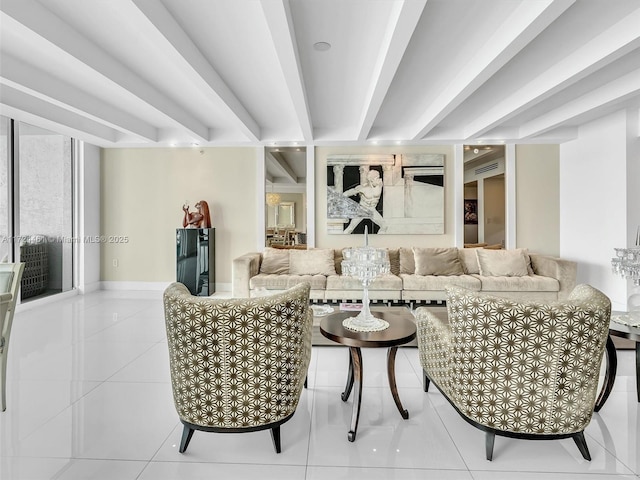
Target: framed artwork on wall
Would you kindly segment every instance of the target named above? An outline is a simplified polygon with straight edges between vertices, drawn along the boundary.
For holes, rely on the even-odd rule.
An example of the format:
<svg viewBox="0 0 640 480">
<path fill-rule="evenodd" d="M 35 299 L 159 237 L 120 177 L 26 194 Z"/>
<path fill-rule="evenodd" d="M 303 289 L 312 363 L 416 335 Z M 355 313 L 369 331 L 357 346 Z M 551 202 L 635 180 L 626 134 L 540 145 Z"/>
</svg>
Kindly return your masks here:
<svg viewBox="0 0 640 480">
<path fill-rule="evenodd" d="M 477 206 L 477 199 L 464 199 L 464 225 L 477 225 L 478 221 Z"/>
<path fill-rule="evenodd" d="M 327 228 L 329 234 L 362 234 L 366 225 L 370 234 L 444 234 L 444 154 L 392 154 L 374 155 L 330 155 L 327 160 Z"/>
</svg>

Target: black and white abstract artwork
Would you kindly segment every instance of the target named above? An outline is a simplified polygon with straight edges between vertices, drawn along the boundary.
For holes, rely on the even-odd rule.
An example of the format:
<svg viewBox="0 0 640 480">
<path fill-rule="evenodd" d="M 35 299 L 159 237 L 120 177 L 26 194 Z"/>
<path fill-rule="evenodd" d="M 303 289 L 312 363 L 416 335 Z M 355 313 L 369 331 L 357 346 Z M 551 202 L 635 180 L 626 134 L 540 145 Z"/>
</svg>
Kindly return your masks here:
<svg viewBox="0 0 640 480">
<path fill-rule="evenodd" d="M 373 155 L 329 155 L 327 161 L 327 228 L 329 234 L 362 234 L 366 225 L 369 233 L 380 234 L 444 234 L 444 154 L 401 154 Z"/>
</svg>

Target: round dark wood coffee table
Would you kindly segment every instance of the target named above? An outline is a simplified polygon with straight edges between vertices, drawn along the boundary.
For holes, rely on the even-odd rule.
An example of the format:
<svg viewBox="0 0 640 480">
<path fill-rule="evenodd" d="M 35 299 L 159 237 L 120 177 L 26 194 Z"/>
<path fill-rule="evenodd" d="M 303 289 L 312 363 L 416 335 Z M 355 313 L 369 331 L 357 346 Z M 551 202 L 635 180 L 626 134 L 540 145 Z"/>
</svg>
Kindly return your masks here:
<svg viewBox="0 0 640 480">
<path fill-rule="evenodd" d="M 350 430 L 348 434 L 348 440 L 352 442 L 356 439 L 361 403 L 363 370 L 361 348 L 388 348 L 387 359 L 387 371 L 391 393 L 402 418 L 409 419 L 409 412 L 402 406 L 398 393 L 395 375 L 395 360 L 398 346 L 411 341 L 416 337 L 416 326 L 411 313 L 404 307 L 384 307 L 371 309 L 374 315 L 387 321 L 391 325 L 386 330 L 375 332 L 356 332 L 343 327 L 342 323 L 345 318 L 357 315 L 358 312 L 337 312 L 322 319 L 320 326 L 320 332 L 327 338 L 350 348 L 350 359 L 346 387 L 341 396 L 343 401 L 347 401 L 355 384 L 353 409 Z"/>
</svg>

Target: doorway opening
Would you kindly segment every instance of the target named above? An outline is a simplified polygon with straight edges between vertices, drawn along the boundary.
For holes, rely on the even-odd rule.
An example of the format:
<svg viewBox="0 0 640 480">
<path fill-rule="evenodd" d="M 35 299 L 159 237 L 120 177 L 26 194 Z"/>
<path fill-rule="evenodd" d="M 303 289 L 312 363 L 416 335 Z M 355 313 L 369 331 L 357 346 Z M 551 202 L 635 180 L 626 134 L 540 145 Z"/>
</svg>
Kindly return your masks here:
<svg viewBox="0 0 640 480">
<path fill-rule="evenodd" d="M 505 244 L 506 229 L 505 150 L 505 145 L 464 145 L 464 245 L 468 247 L 481 246 L 496 248 L 504 248 Z"/>
</svg>

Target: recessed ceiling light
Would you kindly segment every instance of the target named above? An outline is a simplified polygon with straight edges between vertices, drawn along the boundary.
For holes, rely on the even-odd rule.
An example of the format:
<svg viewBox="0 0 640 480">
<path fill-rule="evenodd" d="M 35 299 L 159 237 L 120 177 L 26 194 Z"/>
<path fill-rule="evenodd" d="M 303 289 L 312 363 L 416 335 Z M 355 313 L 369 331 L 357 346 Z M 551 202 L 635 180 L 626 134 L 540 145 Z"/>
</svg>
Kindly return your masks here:
<svg viewBox="0 0 640 480">
<path fill-rule="evenodd" d="M 322 42 L 317 42 L 313 44 L 313 48 L 317 51 L 326 51 L 330 49 L 331 48 L 331 44 L 330 43 L 321 41 Z"/>
</svg>

